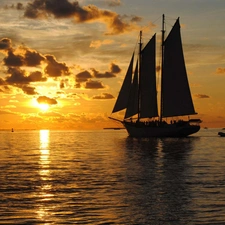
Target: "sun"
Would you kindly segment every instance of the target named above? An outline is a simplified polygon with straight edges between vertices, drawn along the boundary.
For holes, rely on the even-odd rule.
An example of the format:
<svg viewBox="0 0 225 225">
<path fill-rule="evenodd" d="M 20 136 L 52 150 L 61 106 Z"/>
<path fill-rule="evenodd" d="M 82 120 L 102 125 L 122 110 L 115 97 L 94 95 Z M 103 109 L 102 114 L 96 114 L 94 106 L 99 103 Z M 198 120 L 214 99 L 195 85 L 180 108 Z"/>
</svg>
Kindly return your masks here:
<svg viewBox="0 0 225 225">
<path fill-rule="evenodd" d="M 43 111 L 47 111 L 49 109 L 49 105 L 47 104 L 41 103 L 38 105 L 39 109 L 41 109 Z"/>
</svg>

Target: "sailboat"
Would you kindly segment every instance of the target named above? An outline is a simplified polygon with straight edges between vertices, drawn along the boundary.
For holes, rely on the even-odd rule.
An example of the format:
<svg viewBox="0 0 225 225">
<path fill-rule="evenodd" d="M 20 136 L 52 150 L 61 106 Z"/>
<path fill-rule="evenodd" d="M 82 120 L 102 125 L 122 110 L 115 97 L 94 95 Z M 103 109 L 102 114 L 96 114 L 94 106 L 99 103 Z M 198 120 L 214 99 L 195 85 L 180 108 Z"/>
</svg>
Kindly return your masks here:
<svg viewBox="0 0 225 225">
<path fill-rule="evenodd" d="M 128 132 L 129 136 L 136 137 L 185 137 L 199 131 L 201 120 L 199 119 L 190 119 L 190 115 L 194 115 L 196 114 L 193 103 L 187 76 L 182 44 L 180 29 L 180 23 L 178 18 L 167 37 L 165 39 L 165 17 L 163 14 L 162 19 L 161 74 L 161 80 L 160 95 L 157 95 L 156 74 L 156 34 L 151 38 L 144 48 L 142 48 L 142 31 L 140 31 L 139 53 L 136 65 L 133 72 L 134 54 L 133 52 L 130 63 L 120 91 L 112 112 L 115 113 L 123 110 L 125 111 L 123 121 L 111 116 L 108 118 L 121 122 Z M 185 120 L 180 118 L 180 117 L 188 116 Z M 160 96 L 159 103 L 158 104 L 158 99 Z"/>
</svg>

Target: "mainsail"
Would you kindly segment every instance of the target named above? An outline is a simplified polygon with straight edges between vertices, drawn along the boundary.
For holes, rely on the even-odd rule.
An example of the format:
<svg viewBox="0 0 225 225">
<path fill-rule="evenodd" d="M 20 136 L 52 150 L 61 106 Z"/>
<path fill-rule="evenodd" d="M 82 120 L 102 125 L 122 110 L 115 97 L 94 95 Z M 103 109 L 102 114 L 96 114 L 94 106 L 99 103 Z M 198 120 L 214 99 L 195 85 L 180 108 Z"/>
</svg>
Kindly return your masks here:
<svg viewBox="0 0 225 225">
<path fill-rule="evenodd" d="M 155 45 L 156 39 L 155 34 L 141 52 L 140 77 L 140 118 L 148 118 L 157 117 L 158 115 L 157 100 L 156 79 L 156 52 L 155 48 L 156 44 Z"/>
<path fill-rule="evenodd" d="M 168 117 L 188 115 L 196 114 L 194 108 L 188 82 L 185 64 L 183 52 L 182 45 L 180 30 L 179 17 L 176 22 L 164 43 L 164 56 L 162 78 L 162 117 Z"/>
</svg>

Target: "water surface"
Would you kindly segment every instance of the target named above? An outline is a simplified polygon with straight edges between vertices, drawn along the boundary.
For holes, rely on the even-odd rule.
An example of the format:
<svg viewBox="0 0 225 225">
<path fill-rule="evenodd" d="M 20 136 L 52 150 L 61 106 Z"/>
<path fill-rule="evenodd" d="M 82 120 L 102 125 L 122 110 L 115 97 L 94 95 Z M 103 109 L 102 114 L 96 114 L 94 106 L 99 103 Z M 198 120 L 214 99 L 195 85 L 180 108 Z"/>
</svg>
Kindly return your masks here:
<svg viewBox="0 0 225 225">
<path fill-rule="evenodd" d="M 187 138 L 148 138 L 138 139 L 127 137 L 126 130 L 73 131 L 51 131 L 47 130 L 19 131 L 12 132 L 8 131 L 0 131 L 0 224 L 44 224 L 48 225 L 55 224 L 130 224 L 154 224 L 225 224 L 225 151 L 224 147 L 225 139 L 217 136 L 218 129 L 207 129 Z"/>
</svg>

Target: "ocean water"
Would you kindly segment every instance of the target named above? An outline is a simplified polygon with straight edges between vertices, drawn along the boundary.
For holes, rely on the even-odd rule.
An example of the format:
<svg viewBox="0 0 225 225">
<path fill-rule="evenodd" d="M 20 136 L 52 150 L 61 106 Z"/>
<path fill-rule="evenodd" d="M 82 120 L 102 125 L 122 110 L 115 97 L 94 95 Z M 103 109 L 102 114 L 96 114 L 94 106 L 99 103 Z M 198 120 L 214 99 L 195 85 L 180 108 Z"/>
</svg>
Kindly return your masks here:
<svg viewBox="0 0 225 225">
<path fill-rule="evenodd" d="M 201 224 L 225 224 L 225 138 L 217 136 L 218 129 L 203 129 L 198 133 L 187 138 L 149 138 L 137 139 L 128 137 L 125 130 L 72 131 L 33 130 L 29 131 L 0 131 L 0 224 L 7 224 L 46 225 L 59 224 L 134 225 Z"/>
</svg>

